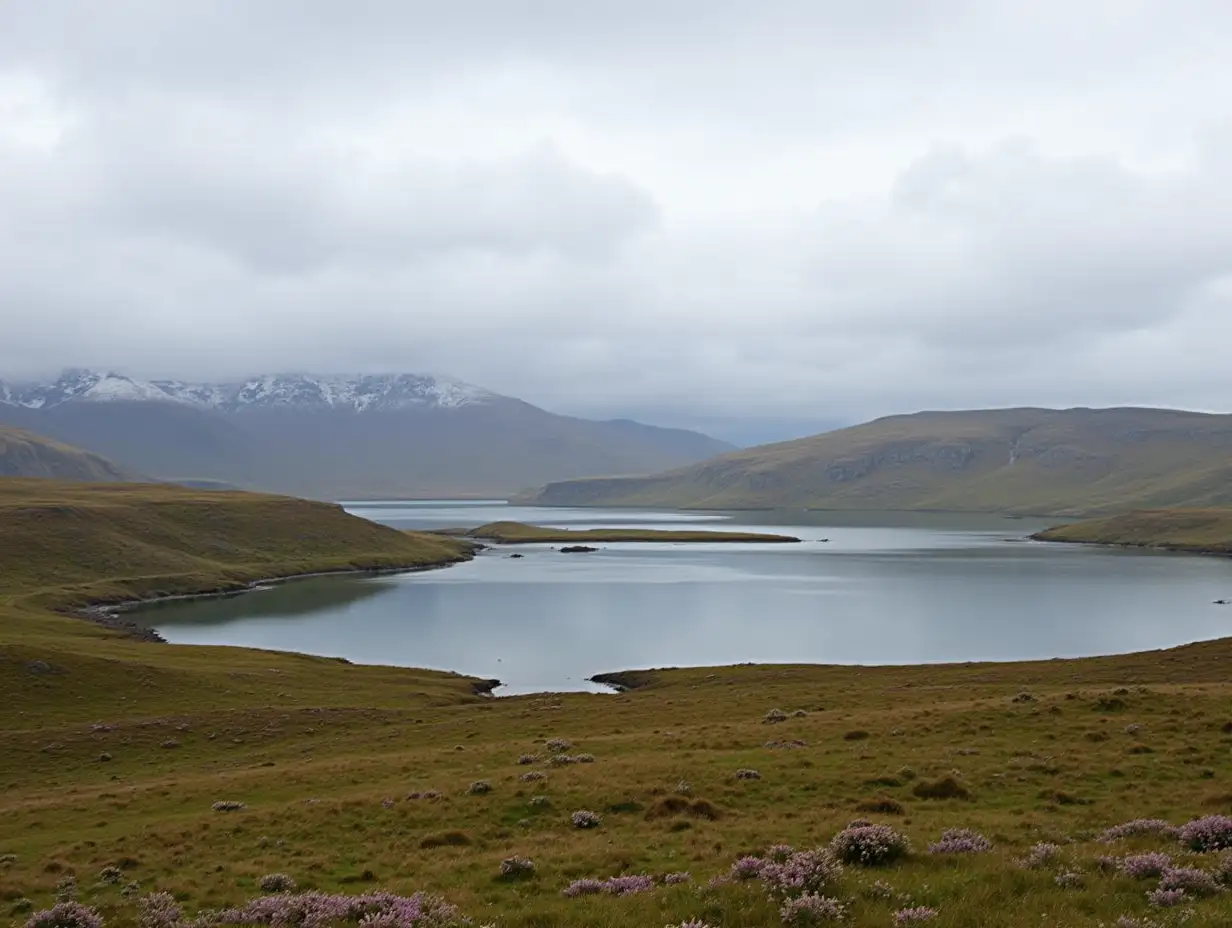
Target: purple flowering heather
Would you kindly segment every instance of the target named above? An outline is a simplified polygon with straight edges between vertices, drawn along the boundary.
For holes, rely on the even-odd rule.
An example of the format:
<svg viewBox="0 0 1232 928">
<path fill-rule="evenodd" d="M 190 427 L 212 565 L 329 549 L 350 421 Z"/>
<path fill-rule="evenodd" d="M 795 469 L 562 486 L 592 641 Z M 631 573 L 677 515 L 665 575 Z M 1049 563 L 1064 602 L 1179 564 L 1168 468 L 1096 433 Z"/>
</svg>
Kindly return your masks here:
<svg viewBox="0 0 1232 928">
<path fill-rule="evenodd" d="M 601 816 L 592 811 L 586 810 L 579 810 L 572 813 L 571 820 L 574 827 L 582 829 L 589 829 L 598 827 L 601 823 Z"/>
<path fill-rule="evenodd" d="M 230 800 L 219 800 L 212 803 L 212 810 L 216 812 L 231 812 L 245 810 L 246 804 L 240 801 Z"/>
<path fill-rule="evenodd" d="M 780 910 L 780 916 L 783 924 L 792 928 L 804 928 L 828 921 L 841 921 L 846 913 L 846 907 L 836 899 L 811 893 L 807 893 L 786 901 Z"/>
<path fill-rule="evenodd" d="M 687 884 L 692 881 L 692 875 L 688 872 L 675 872 L 665 874 L 663 881 L 664 885 L 678 885 Z"/>
<path fill-rule="evenodd" d="M 536 763 L 538 759 L 538 756 L 534 754 L 521 754 L 517 762 L 520 765 L 530 765 Z"/>
<path fill-rule="evenodd" d="M 500 875 L 507 878 L 517 878 L 531 875 L 535 869 L 535 863 L 528 858 L 514 856 L 502 860 L 500 867 Z"/>
<path fill-rule="evenodd" d="M 671 925 L 665 927 L 667 928 L 712 928 L 714 927 L 699 919 L 690 919 L 677 925 Z"/>
<path fill-rule="evenodd" d="M 541 771 L 529 771 L 529 772 L 522 774 L 519 778 L 521 782 L 533 782 L 545 780 L 548 775 Z"/>
<path fill-rule="evenodd" d="M 924 906 L 917 906 L 896 911 L 891 915 L 894 925 L 899 926 L 912 925 L 917 923 L 931 920 L 937 917 L 939 913 L 937 909 Z"/>
<path fill-rule="evenodd" d="M 830 845 L 831 853 L 843 862 L 865 866 L 874 866 L 891 862 L 906 856 L 910 853 L 910 845 L 907 838 L 888 825 L 862 825 L 844 829 L 835 836 Z"/>
<path fill-rule="evenodd" d="M 566 752 L 572 748 L 572 743 L 567 740 L 560 738 L 552 738 L 547 741 L 545 746 L 547 750 L 553 753 L 561 753 Z"/>
<path fill-rule="evenodd" d="M 291 892 L 296 889 L 296 883 L 294 879 L 285 873 L 271 873 L 261 877 L 258 883 L 259 888 L 264 892 L 270 893 Z"/>
<path fill-rule="evenodd" d="M 1147 893 L 1148 903 L 1154 907 L 1163 908 L 1175 907 L 1184 903 L 1188 898 L 1183 890 L 1179 889 L 1168 890 L 1156 889 Z"/>
<path fill-rule="evenodd" d="M 1161 875 L 1159 886 L 1160 890 L 1182 890 L 1188 895 L 1194 897 L 1202 897 L 1214 895 L 1221 891 L 1213 875 L 1201 869 L 1189 867 L 1167 868 Z"/>
<path fill-rule="evenodd" d="M 1060 853 L 1060 846 L 1047 842 L 1040 842 L 1033 846 L 1027 857 L 1020 860 L 1020 865 L 1029 869 L 1037 869 L 1047 866 L 1056 860 Z"/>
<path fill-rule="evenodd" d="M 34 913 L 26 923 L 26 928 L 103 928 L 103 917 L 94 909 L 73 901 L 59 902 L 51 908 Z"/>
<path fill-rule="evenodd" d="M 1128 856 L 1121 860 L 1119 868 L 1122 873 L 1134 879 L 1143 879 L 1159 877 L 1166 869 L 1171 867 L 1172 862 L 1170 856 L 1161 852 L 1151 852 L 1142 854 Z"/>
<path fill-rule="evenodd" d="M 772 896 L 786 898 L 819 893 L 835 881 L 844 869 L 829 849 L 794 852 L 783 862 L 763 862 L 759 876 Z"/>
<path fill-rule="evenodd" d="M 247 925 L 296 926 L 300 928 L 322 928 L 340 922 L 358 923 L 366 928 L 430 928 L 452 924 L 458 920 L 458 910 L 438 897 L 417 893 L 409 897 L 380 892 L 357 896 L 333 895 L 317 892 L 305 892 L 297 894 L 281 894 L 255 898 L 244 905 L 198 918 L 194 924 L 199 928 L 214 928 L 227 925 Z"/>
<path fill-rule="evenodd" d="M 733 863 L 729 875 L 730 879 L 737 881 L 745 881 L 759 878 L 767 862 L 761 858 L 753 856 L 744 856 Z"/>
<path fill-rule="evenodd" d="M 654 889 L 655 884 L 652 877 L 645 875 L 627 875 L 609 878 L 604 884 L 603 891 L 609 894 L 619 896 L 645 892 Z"/>
<path fill-rule="evenodd" d="M 765 859 L 777 863 L 782 863 L 788 860 L 795 852 L 795 848 L 790 845 L 784 844 L 776 844 L 768 848 L 765 854 Z"/>
<path fill-rule="evenodd" d="M 992 843 L 985 837 L 972 829 L 949 829 L 944 831 L 940 840 L 930 845 L 927 851 L 931 854 L 983 853 L 992 850 Z"/>
<path fill-rule="evenodd" d="M 182 911 L 171 894 L 164 892 L 155 892 L 144 897 L 138 902 L 139 914 L 138 923 L 141 928 L 178 928 L 182 919 Z"/>
<path fill-rule="evenodd" d="M 1066 871 L 1056 875 L 1054 879 L 1055 884 L 1060 888 L 1067 889 L 1081 888 L 1084 882 L 1081 874 L 1075 871 Z"/>
<path fill-rule="evenodd" d="M 1132 837 L 1144 835 L 1157 835 L 1170 839 L 1179 836 L 1180 830 L 1165 820 L 1157 819 L 1136 819 L 1108 829 L 1103 832 L 1097 840 L 1103 843 L 1107 843 Z"/>
<path fill-rule="evenodd" d="M 1221 815 L 1211 815 L 1189 822 L 1180 829 L 1179 839 L 1194 851 L 1207 852 L 1232 848 L 1232 817 Z"/>
<path fill-rule="evenodd" d="M 604 881 L 590 878 L 584 878 L 573 881 L 566 889 L 562 891 L 563 895 L 569 898 L 574 898 L 582 896 L 599 894 L 603 892 L 605 885 Z"/>
</svg>

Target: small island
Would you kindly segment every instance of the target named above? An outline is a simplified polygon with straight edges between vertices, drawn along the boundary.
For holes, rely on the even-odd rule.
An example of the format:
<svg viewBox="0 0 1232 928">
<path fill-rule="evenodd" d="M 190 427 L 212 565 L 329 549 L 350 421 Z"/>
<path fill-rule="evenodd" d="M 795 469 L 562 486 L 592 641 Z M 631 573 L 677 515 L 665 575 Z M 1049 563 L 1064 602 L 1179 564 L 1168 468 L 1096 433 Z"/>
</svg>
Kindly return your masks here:
<svg viewBox="0 0 1232 928">
<path fill-rule="evenodd" d="M 798 543 L 802 540 L 793 536 L 764 533 L 699 530 L 664 530 L 637 528 L 608 528 L 577 530 L 550 528 L 511 521 L 498 521 L 467 530 L 449 530 L 445 533 L 497 544 L 559 543 L 574 545 L 585 542 L 590 543 L 650 542 L 683 543 L 717 542 L 726 543 Z"/>
</svg>

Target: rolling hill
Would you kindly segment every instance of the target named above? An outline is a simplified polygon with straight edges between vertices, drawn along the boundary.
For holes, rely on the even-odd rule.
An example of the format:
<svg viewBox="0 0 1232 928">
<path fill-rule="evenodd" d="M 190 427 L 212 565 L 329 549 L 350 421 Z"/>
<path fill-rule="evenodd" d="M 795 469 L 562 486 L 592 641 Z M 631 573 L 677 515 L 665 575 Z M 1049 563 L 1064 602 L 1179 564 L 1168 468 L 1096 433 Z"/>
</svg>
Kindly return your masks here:
<svg viewBox="0 0 1232 928">
<path fill-rule="evenodd" d="M 714 509 L 801 508 L 857 510 L 934 510 L 1053 514 L 1085 514 L 1137 508 L 1232 505 L 1232 416 L 1146 408 L 1017 409 L 922 413 L 890 417 L 812 437 L 725 454 L 700 463 L 649 476 L 561 481 L 514 499 L 544 505 L 643 506 Z"/>
<path fill-rule="evenodd" d="M 22 429 L 0 427 L 0 477 L 28 477 L 93 482 L 120 481 L 141 479 L 137 473 L 118 466 L 106 458 L 44 437 Z"/>
<path fill-rule="evenodd" d="M 195 483 L 206 481 L 317 498 L 380 497 L 502 496 L 551 481 L 598 474 L 646 472 L 688 464 L 728 450 L 731 446 L 696 432 L 659 428 L 625 420 L 595 421 L 553 414 L 523 401 L 446 378 L 407 374 L 377 376 L 267 375 L 231 384 L 135 380 L 122 375 L 70 370 L 52 383 L 18 385 L 0 383 L 0 423 L 29 429 L 109 457 L 125 466 L 160 479 Z"/>
</svg>

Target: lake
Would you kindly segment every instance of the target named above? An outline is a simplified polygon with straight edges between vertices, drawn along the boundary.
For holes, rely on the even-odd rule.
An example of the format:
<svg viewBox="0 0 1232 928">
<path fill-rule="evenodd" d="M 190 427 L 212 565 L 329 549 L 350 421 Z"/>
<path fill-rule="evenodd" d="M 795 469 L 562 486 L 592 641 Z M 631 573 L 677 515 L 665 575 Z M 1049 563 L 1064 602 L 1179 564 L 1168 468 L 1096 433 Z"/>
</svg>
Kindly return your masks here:
<svg viewBox="0 0 1232 928">
<path fill-rule="evenodd" d="M 490 549 L 469 563 L 435 571 L 370 577 L 348 576 L 293 581 L 236 597 L 156 603 L 133 614 L 174 643 L 238 645 L 345 657 L 355 662 L 436 668 L 503 680 L 499 695 L 552 690 L 601 690 L 585 679 L 597 672 L 636 668 L 766 662 L 885 664 L 1074 657 L 1158 648 L 1232 634 L 1232 607 L 1212 603 L 1232 596 L 1232 560 L 1030 542 L 1025 537 L 1046 523 L 991 516 L 798 512 L 697 513 L 515 507 L 496 502 L 366 502 L 344 504 L 354 514 L 401 528 L 471 527 L 502 518 L 568 528 L 630 526 L 776 531 L 804 538 L 800 545 L 700 544 L 603 544 L 592 554 L 563 554 L 544 544 Z"/>
</svg>

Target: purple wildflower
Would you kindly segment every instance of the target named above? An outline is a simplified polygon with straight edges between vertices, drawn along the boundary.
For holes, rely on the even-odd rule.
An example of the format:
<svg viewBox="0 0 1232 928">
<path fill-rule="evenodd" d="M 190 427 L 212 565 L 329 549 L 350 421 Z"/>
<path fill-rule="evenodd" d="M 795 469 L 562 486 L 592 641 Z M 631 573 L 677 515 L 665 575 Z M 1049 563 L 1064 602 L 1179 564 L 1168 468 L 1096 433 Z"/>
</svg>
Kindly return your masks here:
<svg viewBox="0 0 1232 928">
<path fill-rule="evenodd" d="M 34 913 L 26 923 L 26 928 L 102 928 L 103 920 L 100 914 L 94 909 L 73 901 L 59 902 L 51 908 Z"/>
<path fill-rule="evenodd" d="M 1223 854 L 1218 861 L 1214 870 L 1213 874 L 1218 882 L 1225 885 L 1232 885 L 1232 851 L 1228 851 Z"/>
<path fill-rule="evenodd" d="M 551 753 L 562 753 L 567 751 L 572 748 L 572 743 L 567 740 L 560 738 L 552 738 L 547 741 L 545 746 Z"/>
<path fill-rule="evenodd" d="M 601 816 L 592 811 L 586 810 L 578 810 L 573 813 L 571 817 L 571 821 L 574 827 L 582 829 L 589 829 L 598 827 L 601 822 Z"/>
<path fill-rule="evenodd" d="M 1232 849 L 1232 817 L 1221 815 L 1210 815 L 1190 822 L 1180 829 L 1179 839 L 1194 851 L 1203 852 L 1227 849 Z"/>
<path fill-rule="evenodd" d="M 1213 895 L 1220 892 L 1220 888 L 1213 875 L 1201 869 L 1189 867 L 1167 868 L 1161 875 L 1159 886 L 1160 890 L 1182 890 L 1188 895 L 1194 897 L 1203 897 Z"/>
<path fill-rule="evenodd" d="M 745 881 L 759 878 L 763 869 L 766 865 L 766 861 L 761 858 L 753 856 L 744 856 L 733 863 L 729 876 L 734 881 Z"/>
<path fill-rule="evenodd" d="M 613 877 L 605 881 L 603 891 L 608 894 L 620 896 L 639 893 L 652 890 L 655 884 L 653 878 L 646 875 L 627 875 Z"/>
<path fill-rule="evenodd" d="M 1020 865 L 1029 869 L 1038 869 L 1046 866 L 1055 861 L 1061 852 L 1058 845 L 1046 842 L 1039 842 L 1033 846 L 1027 857 L 1020 860 Z"/>
<path fill-rule="evenodd" d="M 843 868 L 830 850 L 823 848 L 817 850 L 794 852 L 783 862 L 764 862 L 760 871 L 760 878 L 766 885 L 771 895 L 783 898 L 790 898 L 802 895 L 819 894 L 822 889 L 828 888 L 842 872 Z"/>
<path fill-rule="evenodd" d="M 1159 877 L 1166 869 L 1171 867 L 1172 862 L 1170 856 L 1161 852 L 1152 852 L 1142 854 L 1127 856 L 1120 863 L 1119 871 L 1134 879 L 1143 879 Z"/>
<path fill-rule="evenodd" d="M 688 872 L 674 872 L 666 874 L 663 878 L 664 885 L 680 885 L 692 882 L 692 875 Z"/>
<path fill-rule="evenodd" d="M 783 924 L 792 928 L 806 928 L 822 922 L 842 920 L 846 913 L 846 907 L 836 899 L 811 893 L 806 893 L 795 898 L 788 899 L 780 909 L 780 916 Z"/>
<path fill-rule="evenodd" d="M 911 925 L 916 923 L 935 919 L 939 913 L 937 909 L 924 906 L 916 906 L 895 911 L 891 916 L 896 926 Z"/>
<path fill-rule="evenodd" d="M 765 856 L 767 860 L 777 863 L 782 863 L 788 860 L 795 852 L 795 848 L 790 845 L 784 844 L 776 844 L 767 849 Z"/>
<path fill-rule="evenodd" d="M 862 825 L 845 829 L 837 834 L 830 844 L 830 849 L 834 856 L 843 862 L 865 866 L 873 866 L 888 863 L 910 854 L 910 845 L 906 837 L 888 825 Z"/>
<path fill-rule="evenodd" d="M 583 878 L 572 882 L 562 893 L 565 897 L 572 898 L 588 895 L 594 895 L 604 892 L 605 881 L 589 878 Z"/>
<path fill-rule="evenodd" d="M 971 829 L 949 829 L 944 831 L 940 840 L 929 846 L 928 853 L 933 854 L 982 853 L 992 850 L 992 844 L 987 838 Z"/>
<path fill-rule="evenodd" d="M 521 782 L 533 782 L 545 780 L 547 778 L 547 774 L 541 771 L 530 771 L 521 775 L 519 778 Z"/>
<path fill-rule="evenodd" d="M 1176 889 L 1169 890 L 1161 889 L 1156 889 L 1148 892 L 1147 897 L 1149 904 L 1158 908 L 1171 908 L 1182 904 L 1188 899 L 1183 889 Z"/>
<path fill-rule="evenodd" d="M 182 912 L 171 893 L 157 892 L 148 895 L 141 899 L 138 904 L 140 912 L 138 922 L 140 928 L 178 928 L 182 919 Z"/>
<path fill-rule="evenodd" d="M 1157 819 L 1136 819 L 1107 829 L 1099 836 L 1098 840 L 1103 843 L 1109 843 L 1131 837 L 1152 834 L 1168 838 L 1174 838 L 1178 836 L 1180 830 L 1165 820 Z"/>
</svg>

